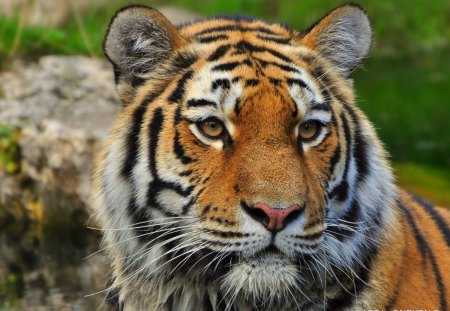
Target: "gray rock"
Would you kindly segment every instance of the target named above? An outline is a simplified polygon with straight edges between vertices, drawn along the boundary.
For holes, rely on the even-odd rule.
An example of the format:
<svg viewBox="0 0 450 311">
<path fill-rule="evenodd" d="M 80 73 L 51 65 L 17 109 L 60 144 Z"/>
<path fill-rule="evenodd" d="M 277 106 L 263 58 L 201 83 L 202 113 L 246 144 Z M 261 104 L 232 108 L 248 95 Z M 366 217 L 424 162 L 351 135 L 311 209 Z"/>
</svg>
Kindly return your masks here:
<svg viewBox="0 0 450 311">
<path fill-rule="evenodd" d="M 21 172 L 17 175 L 0 174 L 0 204 L 7 208 L 17 201 L 28 210 L 32 210 L 36 205 L 29 202 L 40 202 L 44 207 L 46 214 L 58 214 L 63 210 L 69 213 L 75 209 L 84 209 L 87 203 L 90 189 L 90 177 L 95 149 L 98 142 L 107 135 L 110 126 L 120 106 L 115 91 L 112 70 L 106 61 L 78 56 L 45 56 L 37 63 L 26 64 L 20 62 L 14 63 L 9 71 L 0 74 L 0 84 L 3 89 L 3 98 L 0 98 L 0 124 L 21 128 L 21 137 L 19 142 L 21 149 Z M 30 211 L 30 215 L 34 215 L 35 211 Z"/>
</svg>

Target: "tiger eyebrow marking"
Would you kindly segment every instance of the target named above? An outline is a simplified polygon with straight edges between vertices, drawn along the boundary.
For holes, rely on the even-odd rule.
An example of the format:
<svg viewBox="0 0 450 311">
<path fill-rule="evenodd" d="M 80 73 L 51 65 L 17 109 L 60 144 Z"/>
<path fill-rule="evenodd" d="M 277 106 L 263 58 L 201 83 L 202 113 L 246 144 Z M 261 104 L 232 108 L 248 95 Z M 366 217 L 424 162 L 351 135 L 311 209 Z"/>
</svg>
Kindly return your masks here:
<svg viewBox="0 0 450 311">
<path fill-rule="evenodd" d="M 193 107 L 197 107 L 212 106 L 216 108 L 217 108 L 217 104 L 213 101 L 205 99 L 191 99 L 187 101 L 187 105 L 189 108 Z"/>
<path fill-rule="evenodd" d="M 216 65 L 210 70 L 214 71 L 230 71 L 241 65 L 245 65 L 251 68 L 252 64 L 248 59 L 243 61 L 237 62 L 230 62 L 222 64 Z"/>
<path fill-rule="evenodd" d="M 310 107 L 311 110 L 316 110 L 329 112 L 330 110 L 330 109 L 329 105 L 325 103 L 321 103 L 313 102 L 311 106 Z"/>
</svg>

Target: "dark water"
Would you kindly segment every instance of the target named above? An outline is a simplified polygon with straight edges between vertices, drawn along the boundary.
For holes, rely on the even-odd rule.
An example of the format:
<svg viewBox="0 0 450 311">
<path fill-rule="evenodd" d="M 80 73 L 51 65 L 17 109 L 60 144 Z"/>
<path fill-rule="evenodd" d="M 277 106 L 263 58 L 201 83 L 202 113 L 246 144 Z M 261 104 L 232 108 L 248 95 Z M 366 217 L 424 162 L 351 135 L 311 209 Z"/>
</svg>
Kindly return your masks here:
<svg viewBox="0 0 450 311">
<path fill-rule="evenodd" d="M 100 294 L 89 297 L 85 296 L 102 290 L 106 283 L 107 271 L 102 254 L 95 254 L 85 259 L 99 249 L 99 240 L 97 232 L 79 226 L 64 224 L 47 226 L 16 224 L 0 227 L 0 311 L 25 310 L 97 310 L 102 302 L 104 295 Z"/>
</svg>

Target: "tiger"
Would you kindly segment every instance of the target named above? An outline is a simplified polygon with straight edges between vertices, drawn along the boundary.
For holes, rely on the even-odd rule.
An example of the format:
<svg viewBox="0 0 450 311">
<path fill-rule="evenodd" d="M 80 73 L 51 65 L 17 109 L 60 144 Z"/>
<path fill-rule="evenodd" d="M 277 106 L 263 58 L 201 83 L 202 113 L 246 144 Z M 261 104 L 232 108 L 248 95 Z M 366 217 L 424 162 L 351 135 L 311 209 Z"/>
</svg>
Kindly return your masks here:
<svg viewBox="0 0 450 311">
<path fill-rule="evenodd" d="M 450 285 L 449 230 L 450 213 L 396 186 L 388 156 L 371 123 L 355 103 L 353 72 L 367 56 L 372 45 L 373 32 L 367 13 L 357 4 L 347 4 L 334 9 L 307 29 L 299 32 L 281 24 L 271 24 L 253 17 L 219 15 L 176 26 L 155 9 L 135 4 L 119 10 L 111 20 L 104 42 L 104 51 L 114 70 L 116 87 L 123 106 L 98 154 L 93 182 L 92 214 L 101 231 L 112 278 L 105 289 L 104 305 L 116 310 L 243 310 L 449 310 Z"/>
</svg>

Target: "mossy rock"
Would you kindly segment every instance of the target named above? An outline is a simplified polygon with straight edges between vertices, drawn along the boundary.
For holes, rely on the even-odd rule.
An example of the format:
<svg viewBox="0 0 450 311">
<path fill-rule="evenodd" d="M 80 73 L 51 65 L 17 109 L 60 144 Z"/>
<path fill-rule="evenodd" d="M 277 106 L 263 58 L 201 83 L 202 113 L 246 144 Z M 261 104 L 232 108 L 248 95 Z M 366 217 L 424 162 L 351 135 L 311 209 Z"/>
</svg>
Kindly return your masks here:
<svg viewBox="0 0 450 311">
<path fill-rule="evenodd" d="M 19 144 L 20 134 L 20 129 L 14 128 L 10 128 L 4 125 L 0 124 L 0 172 L 11 174 L 17 174 L 20 170 L 20 148 Z"/>
</svg>

